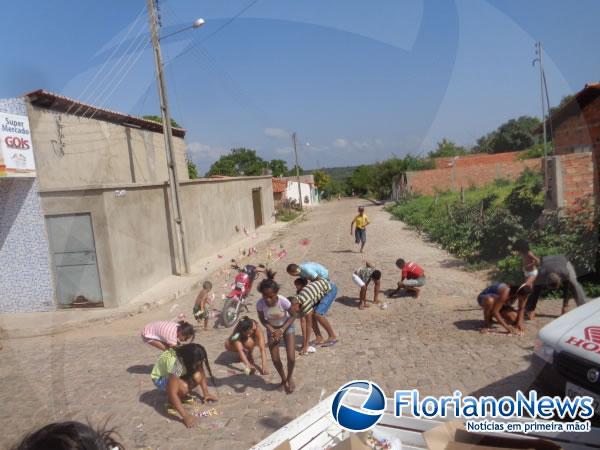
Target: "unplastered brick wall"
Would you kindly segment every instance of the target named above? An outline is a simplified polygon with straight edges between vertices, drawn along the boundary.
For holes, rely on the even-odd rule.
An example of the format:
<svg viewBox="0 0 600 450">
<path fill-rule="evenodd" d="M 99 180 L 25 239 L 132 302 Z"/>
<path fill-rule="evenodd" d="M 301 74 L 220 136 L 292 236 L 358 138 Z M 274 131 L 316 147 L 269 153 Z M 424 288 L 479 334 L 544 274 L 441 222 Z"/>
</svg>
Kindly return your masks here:
<svg viewBox="0 0 600 450">
<path fill-rule="evenodd" d="M 594 171 L 592 180 L 594 184 L 593 191 L 595 192 L 596 202 L 600 201 L 600 187 L 599 183 L 600 163 L 600 97 L 597 97 L 583 108 L 580 112 L 564 119 L 556 126 L 554 133 L 555 155 L 582 155 L 589 151 L 592 155 L 576 157 L 572 159 L 561 160 L 564 176 L 565 172 L 565 164 L 570 168 L 569 181 L 563 180 L 564 188 L 565 205 L 570 203 L 570 199 L 577 198 L 577 188 L 583 187 L 582 195 L 588 191 L 589 187 L 583 179 L 589 176 L 589 171 Z M 591 161 L 595 168 L 582 161 Z"/>
<path fill-rule="evenodd" d="M 434 161 L 437 169 L 445 169 L 453 166 L 458 167 L 467 167 L 503 163 L 510 163 L 516 161 L 520 152 L 504 152 L 506 153 L 488 154 L 478 154 L 455 157 L 449 157 L 435 158 Z"/>
<path fill-rule="evenodd" d="M 594 200 L 594 194 L 595 178 L 597 181 L 597 175 L 594 166 L 593 155 L 590 151 L 585 153 L 576 153 L 559 156 L 562 174 L 564 207 L 569 208 L 575 206 L 577 202 L 583 199 L 587 199 Z"/>
<path fill-rule="evenodd" d="M 508 161 L 474 165 L 460 166 L 420 171 L 407 172 L 407 186 L 413 192 L 428 195 L 443 191 L 466 189 L 472 186 L 480 187 L 490 183 L 497 179 L 506 179 L 513 180 L 517 179 L 526 168 L 536 170 L 541 169 L 541 159 L 531 159 L 520 161 Z"/>
</svg>

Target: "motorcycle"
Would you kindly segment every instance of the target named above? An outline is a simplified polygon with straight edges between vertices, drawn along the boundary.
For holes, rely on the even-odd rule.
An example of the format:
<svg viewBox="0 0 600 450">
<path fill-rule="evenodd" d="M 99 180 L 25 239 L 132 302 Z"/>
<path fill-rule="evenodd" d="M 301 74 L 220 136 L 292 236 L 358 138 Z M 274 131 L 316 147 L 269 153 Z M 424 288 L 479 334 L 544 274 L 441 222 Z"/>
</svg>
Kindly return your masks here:
<svg viewBox="0 0 600 450">
<path fill-rule="evenodd" d="M 237 323 L 241 314 L 242 308 L 249 312 L 247 302 L 254 282 L 261 272 L 261 268 L 251 265 L 240 266 L 234 263 L 231 267 L 239 271 L 233 283 L 231 292 L 226 296 L 222 312 L 222 321 L 225 327 L 230 327 Z"/>
</svg>

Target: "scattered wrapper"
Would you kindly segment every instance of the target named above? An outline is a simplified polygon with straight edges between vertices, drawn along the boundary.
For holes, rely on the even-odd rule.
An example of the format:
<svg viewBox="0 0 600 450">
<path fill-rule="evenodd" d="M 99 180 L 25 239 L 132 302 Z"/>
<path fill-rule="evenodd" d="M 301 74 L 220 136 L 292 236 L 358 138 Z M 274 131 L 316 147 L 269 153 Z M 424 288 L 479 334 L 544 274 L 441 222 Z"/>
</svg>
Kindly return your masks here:
<svg viewBox="0 0 600 450">
<path fill-rule="evenodd" d="M 310 240 L 308 238 L 305 238 L 301 239 L 299 243 L 301 244 L 299 245 L 306 246 L 310 245 Z"/>
</svg>

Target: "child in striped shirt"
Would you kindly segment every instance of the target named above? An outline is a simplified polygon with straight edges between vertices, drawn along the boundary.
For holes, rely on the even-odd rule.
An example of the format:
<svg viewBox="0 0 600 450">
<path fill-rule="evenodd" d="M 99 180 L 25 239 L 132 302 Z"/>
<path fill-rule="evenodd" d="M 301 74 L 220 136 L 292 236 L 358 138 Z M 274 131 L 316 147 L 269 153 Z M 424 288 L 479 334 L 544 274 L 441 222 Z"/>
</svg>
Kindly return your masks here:
<svg viewBox="0 0 600 450">
<path fill-rule="evenodd" d="M 172 348 L 184 343 L 193 341 L 195 334 L 193 326 L 189 323 L 185 321 L 174 322 L 170 321 L 158 321 L 147 324 L 141 335 L 143 341 L 148 344 L 162 351 Z"/>
<path fill-rule="evenodd" d="M 306 318 L 302 323 L 303 345 L 299 355 L 304 355 L 308 354 L 308 348 L 312 326 L 313 319 L 317 321 L 328 333 L 328 339 L 322 344 L 323 348 L 337 344 L 337 338 L 331 325 L 325 316 L 336 297 L 337 293 L 337 287 L 332 283 L 323 279 L 319 279 L 303 287 L 296 296 L 290 298 L 291 303 L 290 312 L 293 316 L 297 317 Z"/>
</svg>

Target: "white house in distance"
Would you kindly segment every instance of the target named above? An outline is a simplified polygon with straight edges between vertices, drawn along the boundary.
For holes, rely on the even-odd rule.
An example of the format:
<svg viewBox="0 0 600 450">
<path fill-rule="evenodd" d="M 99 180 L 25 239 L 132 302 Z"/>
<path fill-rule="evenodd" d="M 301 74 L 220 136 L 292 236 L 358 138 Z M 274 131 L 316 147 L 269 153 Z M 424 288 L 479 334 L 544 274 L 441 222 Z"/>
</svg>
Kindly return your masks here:
<svg viewBox="0 0 600 450">
<path fill-rule="evenodd" d="M 275 205 L 279 204 L 287 200 L 298 202 L 300 194 L 302 196 L 302 205 L 313 206 L 319 203 L 319 193 L 317 188 L 314 183 L 314 178 L 312 174 L 310 175 L 304 175 L 300 177 L 300 193 L 298 187 L 298 182 L 297 177 L 285 177 L 273 178 L 273 192 Z"/>
</svg>

